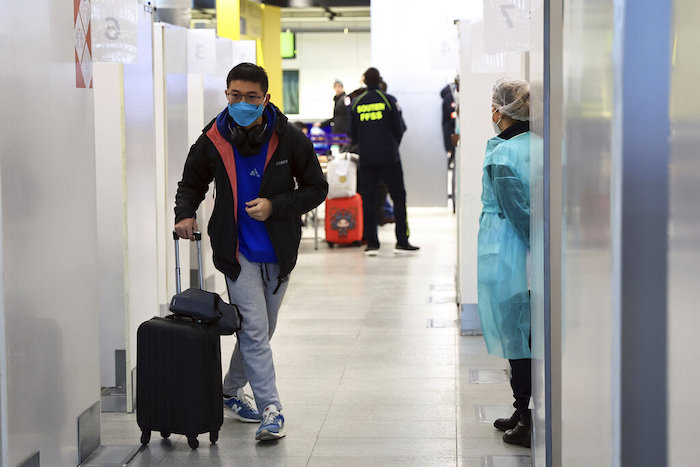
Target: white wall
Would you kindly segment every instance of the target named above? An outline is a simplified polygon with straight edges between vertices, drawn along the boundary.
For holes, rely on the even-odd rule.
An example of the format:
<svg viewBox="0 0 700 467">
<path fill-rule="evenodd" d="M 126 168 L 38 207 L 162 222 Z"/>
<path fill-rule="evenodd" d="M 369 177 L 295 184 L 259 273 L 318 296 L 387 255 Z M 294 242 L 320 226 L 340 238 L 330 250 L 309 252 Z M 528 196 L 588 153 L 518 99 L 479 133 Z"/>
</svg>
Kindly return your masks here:
<svg viewBox="0 0 700 467">
<path fill-rule="evenodd" d="M 3 465 L 16 465 L 39 450 L 43 466 L 65 466 L 78 464 L 77 416 L 100 400 L 99 371 L 95 157 L 92 89 L 77 89 L 74 45 L 73 0 L 32 0 L 25 2 L 0 2 L 0 28 L 3 32 L 3 46 L 0 50 L 0 109 L 0 171 L 2 175 L 2 228 L 4 316 L 6 326 L 7 384 L 0 389 L 7 397 L 9 410 L 1 415 L 7 418 L 9 452 L 4 454 Z"/>
<path fill-rule="evenodd" d="M 493 84 L 500 78 L 507 76 L 513 78 L 521 78 L 521 58 L 519 53 L 504 54 L 505 66 L 497 68 L 488 65 L 483 47 L 484 24 L 481 20 L 468 20 L 459 22 L 461 59 L 460 74 L 460 129 L 461 139 L 458 148 L 457 170 L 459 174 L 458 202 L 459 232 L 459 304 L 477 304 L 477 242 L 479 217 L 482 210 L 481 200 L 483 163 L 487 141 L 495 136 L 490 117 Z"/>
<path fill-rule="evenodd" d="M 136 367 L 136 334 L 138 326 L 144 321 L 158 314 L 158 273 L 156 207 L 156 169 L 153 60 L 153 37 L 152 14 L 139 7 L 139 46 L 137 63 L 124 65 L 124 89 L 126 188 L 127 226 L 128 298 L 126 354 L 127 364 L 127 411 L 131 411 L 132 395 L 131 372 Z"/>
<path fill-rule="evenodd" d="M 162 308 L 166 310 L 170 299 L 175 292 L 175 272 L 174 245 L 171 234 L 174 223 L 174 208 L 177 185 L 181 178 L 182 172 L 189 147 L 188 121 L 187 54 L 187 29 L 157 23 L 154 27 L 154 39 L 158 45 L 154 51 L 154 66 L 157 71 L 162 65 L 162 76 L 155 72 L 156 116 L 157 140 L 162 140 L 158 143 L 163 149 L 157 156 L 157 166 L 163 170 L 157 177 L 164 177 L 158 188 L 158 211 L 159 227 L 162 231 L 157 238 L 165 245 L 159 246 L 159 251 L 164 257 L 158 259 L 166 267 L 164 272 L 167 277 L 165 295 L 161 295 L 159 299 Z M 189 273 L 190 265 L 189 244 L 182 241 L 180 251 L 183 290 L 190 286 Z M 162 102 L 162 108 L 157 108 Z"/>
<path fill-rule="evenodd" d="M 158 282 L 156 250 L 156 207 L 155 136 L 153 95 L 152 14 L 139 7 L 139 54 L 137 63 L 124 65 L 117 63 L 94 63 L 95 105 L 98 110 L 95 115 L 98 219 L 101 374 L 101 386 L 115 386 L 115 349 L 126 350 L 127 386 L 127 410 L 131 409 L 131 395 L 130 372 L 135 365 L 136 347 L 136 330 L 141 323 L 158 313 Z"/>
<path fill-rule="evenodd" d="M 481 11 L 481 2 L 470 3 L 457 0 L 442 0 L 432 1 L 429 6 L 422 0 L 384 0 L 371 3 L 372 55 L 372 65 L 378 69 L 388 86 L 388 92 L 396 97 L 403 110 L 403 115 L 408 128 L 400 147 L 407 193 L 407 206 L 447 206 L 447 174 L 446 157 L 442 140 L 440 91 L 456 74 L 458 66 L 457 32 L 453 23 L 454 19 L 476 16 Z M 415 243 L 420 244 L 419 236 L 415 236 Z"/>
<path fill-rule="evenodd" d="M 291 117 L 310 122 L 319 121 L 331 118 L 333 114 L 333 83 L 338 78 L 343 84 L 347 94 L 362 86 L 361 77 L 365 70 L 371 66 L 370 51 L 370 33 L 350 33 L 346 34 L 342 33 L 297 33 L 296 38 L 297 57 L 293 59 L 283 59 L 283 70 L 299 70 L 299 114 Z M 281 96 L 271 96 L 272 103 L 281 103 Z"/>
<path fill-rule="evenodd" d="M 95 113 L 95 151 L 97 202 L 97 217 L 99 280 L 100 350 L 101 387 L 115 387 L 115 350 L 126 348 L 126 326 L 127 290 L 126 285 L 127 263 L 125 257 L 127 247 L 125 218 L 126 210 L 126 175 L 123 170 L 125 151 L 123 143 L 124 130 L 123 99 L 123 65 L 114 63 L 94 63 L 94 97 L 95 107 L 100 110 Z"/>
</svg>

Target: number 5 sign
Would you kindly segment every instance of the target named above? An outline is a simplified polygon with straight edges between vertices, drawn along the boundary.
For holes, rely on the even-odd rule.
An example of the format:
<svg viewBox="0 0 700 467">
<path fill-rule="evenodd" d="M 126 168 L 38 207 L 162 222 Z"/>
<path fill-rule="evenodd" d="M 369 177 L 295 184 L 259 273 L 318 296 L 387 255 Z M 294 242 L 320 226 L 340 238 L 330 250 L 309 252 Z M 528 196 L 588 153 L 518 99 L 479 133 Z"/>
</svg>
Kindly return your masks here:
<svg viewBox="0 0 700 467">
<path fill-rule="evenodd" d="M 530 49 L 529 27 L 530 19 L 530 0 L 484 0 L 484 51 L 489 54 L 494 54 L 508 52 L 524 52 Z"/>
</svg>

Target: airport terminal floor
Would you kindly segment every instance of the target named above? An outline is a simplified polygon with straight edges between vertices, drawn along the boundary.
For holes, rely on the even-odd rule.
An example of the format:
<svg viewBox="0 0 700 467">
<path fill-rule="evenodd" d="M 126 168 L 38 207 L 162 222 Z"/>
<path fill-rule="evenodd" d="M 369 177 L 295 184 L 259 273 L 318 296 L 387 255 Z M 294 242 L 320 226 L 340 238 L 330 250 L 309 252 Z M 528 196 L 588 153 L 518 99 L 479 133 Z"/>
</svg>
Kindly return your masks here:
<svg viewBox="0 0 700 467">
<path fill-rule="evenodd" d="M 508 361 L 487 355 L 482 336 L 460 336 L 455 298 L 456 242 L 456 219 L 448 208 L 409 208 L 411 242 L 422 247 L 419 253 L 399 255 L 393 253 L 394 239 L 393 224 L 380 227 L 381 250 L 377 257 L 365 257 L 360 247 L 328 247 L 322 240 L 315 251 L 312 228 L 307 227 L 272 343 L 279 391 L 284 409 L 287 437 L 275 442 L 256 442 L 253 437 L 258 424 L 246 424 L 226 417 L 217 444 L 210 445 L 206 435 L 200 435 L 201 443 L 198 450 L 191 450 L 184 436 L 175 435 L 164 441 L 155 432 L 150 443 L 128 465 L 132 466 L 417 466 L 512 467 L 530 465 L 529 448 L 506 445 L 492 423 L 495 418 L 510 415 L 512 398 L 506 371 Z M 133 414 L 105 413 L 102 419 L 102 445 L 138 444 L 140 433 Z M 235 342 L 235 337 L 222 337 L 222 358 L 226 366 Z M 478 379 L 494 381 L 475 384 Z"/>
</svg>

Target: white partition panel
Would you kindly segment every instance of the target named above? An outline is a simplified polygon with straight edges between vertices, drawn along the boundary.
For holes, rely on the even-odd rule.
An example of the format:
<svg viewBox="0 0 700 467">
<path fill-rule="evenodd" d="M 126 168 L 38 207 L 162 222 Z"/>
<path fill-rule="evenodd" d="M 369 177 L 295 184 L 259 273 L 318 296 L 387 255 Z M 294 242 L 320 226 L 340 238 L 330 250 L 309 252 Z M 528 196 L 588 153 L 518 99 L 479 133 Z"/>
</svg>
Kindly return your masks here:
<svg viewBox="0 0 700 467">
<path fill-rule="evenodd" d="M 16 466 L 39 451 L 42 467 L 78 465 L 78 416 L 100 400 L 98 300 L 97 295 L 97 235 L 93 106 L 93 90 L 76 87 L 74 2 L 70 0 L 31 0 L 24 2 L 0 2 L 0 17 L 3 45 L 0 49 L 0 109 L 0 165 L 2 196 L 2 270 L 4 300 L 6 375 L 2 375 L 6 385 L 0 389 L 7 401 L 2 414 L 7 452 L 3 451 L 2 465 Z"/>
<path fill-rule="evenodd" d="M 127 412 L 132 410 L 132 395 L 131 373 L 136 365 L 136 330 L 143 321 L 159 314 L 158 305 L 158 271 L 156 205 L 156 164 L 154 104 L 153 49 L 153 21 L 150 9 L 139 5 L 139 43 L 137 63 L 124 65 L 124 90 L 126 186 L 128 240 L 127 259 L 129 267 L 127 276 L 128 290 L 127 339 L 125 343 L 126 353 Z"/>
<path fill-rule="evenodd" d="M 187 124 L 188 128 L 187 141 L 188 150 L 201 134 L 204 124 L 204 76 L 200 73 L 188 73 L 187 78 Z M 203 238 L 202 247 L 202 256 L 210 256 L 210 250 L 207 234 L 208 217 L 205 213 L 203 204 L 201 204 L 196 214 L 199 230 L 205 234 Z M 187 274 L 195 287 L 198 280 L 196 276 L 198 267 L 197 252 L 197 248 L 190 248 L 189 252 L 190 260 L 190 270 L 183 270 L 183 274 Z M 188 30 L 188 42 L 193 38 L 190 33 L 194 30 Z M 188 61 L 188 66 L 191 66 L 191 57 Z"/>
<path fill-rule="evenodd" d="M 168 287 L 168 278 L 173 279 L 168 274 L 168 255 L 173 253 L 169 250 L 172 226 L 171 218 L 167 212 L 166 182 L 167 178 L 166 149 L 166 122 L 165 103 L 164 30 L 166 26 L 164 23 L 153 23 L 153 71 L 155 142 L 156 171 L 155 175 L 156 193 L 156 228 L 157 250 L 158 292 L 159 313 L 163 317 L 167 312 L 169 302 Z"/>
<path fill-rule="evenodd" d="M 483 164 L 487 140 L 495 136 L 490 118 L 493 84 L 500 78 L 507 76 L 519 79 L 521 71 L 521 61 L 520 54 L 514 53 L 501 54 L 494 64 L 489 63 L 490 56 L 484 53 L 483 45 L 484 29 L 482 21 L 468 20 L 458 22 L 460 46 L 460 117 L 461 135 L 457 165 L 459 185 L 458 190 L 459 244 L 459 297 L 460 305 L 477 304 L 477 283 L 476 272 L 478 223 L 482 207 L 481 200 Z"/>
<path fill-rule="evenodd" d="M 94 77 L 95 127 L 95 153 L 97 200 L 98 261 L 99 267 L 98 279 L 100 328 L 100 353 L 101 387 L 115 387 L 115 351 L 126 349 L 126 316 L 128 289 L 126 281 L 128 267 L 126 256 L 127 245 L 126 236 L 126 180 L 123 168 L 125 164 L 123 100 L 124 96 L 123 79 L 123 68 L 121 64 L 95 62 L 93 66 Z"/>
<path fill-rule="evenodd" d="M 127 411 L 131 411 L 132 396 L 131 371 L 135 366 L 136 350 L 136 330 L 140 323 L 158 314 L 156 238 L 155 137 L 153 110 L 152 31 L 152 18 L 149 10 L 140 5 L 138 10 L 139 30 L 138 60 L 135 64 L 94 63 L 95 105 L 98 110 L 95 114 L 96 148 L 100 298 L 101 385 L 106 388 L 125 383 Z M 115 350 L 125 351 L 125 380 L 115 380 Z"/>
<path fill-rule="evenodd" d="M 548 305 L 546 270 L 547 234 L 545 230 L 547 216 L 545 214 L 549 199 L 545 179 L 545 146 L 549 144 L 545 139 L 545 126 L 549 123 L 544 114 L 545 72 L 545 58 L 546 54 L 544 32 L 544 0 L 531 0 L 531 22 L 532 28 L 530 62 L 531 83 L 530 120 L 531 141 L 530 162 L 530 248 L 531 252 L 530 269 L 532 376 L 532 411 L 534 447 L 532 454 L 534 467 L 543 467 L 547 465 L 547 451 L 546 408 L 549 401 L 546 396 L 548 382 L 545 375 L 547 371 L 547 339 L 545 327 L 545 310 Z"/>
<path fill-rule="evenodd" d="M 175 273 L 174 246 L 171 233 L 174 222 L 174 208 L 177 185 L 181 178 L 184 165 L 189 148 L 188 123 L 187 45 L 187 29 L 166 25 L 163 29 L 164 80 L 165 138 L 165 204 L 166 208 L 164 218 L 167 231 L 167 247 L 165 251 L 167 268 L 167 296 L 171 297 L 175 292 Z M 190 286 L 190 279 L 189 275 L 190 263 L 189 242 L 182 241 L 180 245 L 180 262 L 182 274 L 182 286 L 183 290 Z"/>
</svg>

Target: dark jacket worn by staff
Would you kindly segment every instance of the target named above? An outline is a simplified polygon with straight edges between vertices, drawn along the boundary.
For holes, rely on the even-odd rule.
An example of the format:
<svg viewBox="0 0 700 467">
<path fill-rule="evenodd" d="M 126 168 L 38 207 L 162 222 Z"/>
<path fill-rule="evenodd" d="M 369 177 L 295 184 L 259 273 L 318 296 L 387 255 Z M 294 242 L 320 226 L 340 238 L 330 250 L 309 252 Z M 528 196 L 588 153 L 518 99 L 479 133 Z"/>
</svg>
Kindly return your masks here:
<svg viewBox="0 0 700 467">
<path fill-rule="evenodd" d="M 378 165 L 400 161 L 399 144 L 406 128 L 401 113 L 393 96 L 381 92 L 377 86 L 369 86 L 366 91 L 357 97 L 353 102 L 351 108 L 351 136 L 353 144 L 359 144 L 360 165 Z"/>
<path fill-rule="evenodd" d="M 442 121 L 443 141 L 444 147 L 446 152 L 452 152 L 455 148 L 452 142 L 452 136 L 455 132 L 455 117 L 456 107 L 452 92 L 451 85 L 447 85 L 442 89 L 440 93 L 442 100 Z"/>
<path fill-rule="evenodd" d="M 345 102 L 346 95 L 344 92 L 339 95 L 334 96 L 334 105 L 333 118 L 322 123 L 322 126 L 332 125 L 331 132 L 335 134 L 348 134 L 350 127 L 349 114 L 348 116 L 347 106 Z"/>
<path fill-rule="evenodd" d="M 311 141 L 282 114 L 272 103 L 267 104 L 275 113 L 274 130 L 269 132 L 269 148 L 261 182 L 259 197 L 269 199 L 272 204 L 272 214 L 264 223 L 280 267 L 279 283 L 283 282 L 295 266 L 301 237 L 301 215 L 319 205 L 325 198 L 328 188 Z M 237 279 L 241 269 L 238 259 L 237 182 L 233 149 L 230 136 L 217 125 L 217 120 L 231 119 L 226 108 L 222 113 L 205 127 L 202 134 L 190 149 L 176 195 L 175 222 L 188 218 L 194 218 L 197 208 L 204 198 L 211 180 L 215 181 L 215 202 L 208 228 L 216 268 L 232 280 Z M 298 185 L 295 189 L 295 179 Z"/>
</svg>

